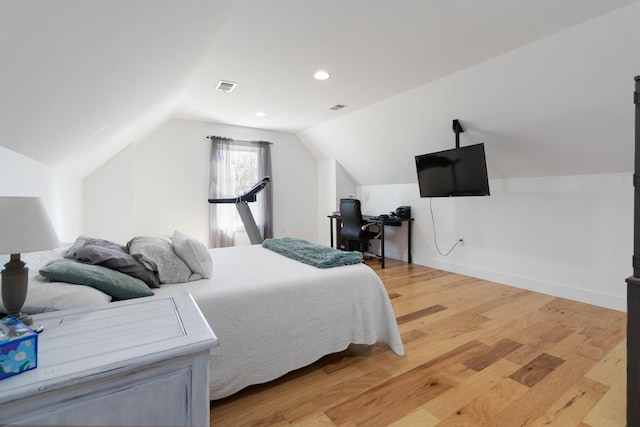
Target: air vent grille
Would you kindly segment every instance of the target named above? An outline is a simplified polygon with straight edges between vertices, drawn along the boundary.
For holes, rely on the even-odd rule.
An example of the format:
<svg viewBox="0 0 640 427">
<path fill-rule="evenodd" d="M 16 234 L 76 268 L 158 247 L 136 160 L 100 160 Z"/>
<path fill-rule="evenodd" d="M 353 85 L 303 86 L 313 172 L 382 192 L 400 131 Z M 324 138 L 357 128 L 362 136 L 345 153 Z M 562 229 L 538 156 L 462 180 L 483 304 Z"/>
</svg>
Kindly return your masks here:
<svg viewBox="0 0 640 427">
<path fill-rule="evenodd" d="M 330 108 L 330 110 L 336 111 L 346 107 L 348 106 L 344 104 L 337 104 Z"/>
<path fill-rule="evenodd" d="M 217 83 L 216 89 L 226 93 L 232 92 L 236 87 L 237 85 L 238 84 L 233 82 L 221 80 Z"/>
</svg>

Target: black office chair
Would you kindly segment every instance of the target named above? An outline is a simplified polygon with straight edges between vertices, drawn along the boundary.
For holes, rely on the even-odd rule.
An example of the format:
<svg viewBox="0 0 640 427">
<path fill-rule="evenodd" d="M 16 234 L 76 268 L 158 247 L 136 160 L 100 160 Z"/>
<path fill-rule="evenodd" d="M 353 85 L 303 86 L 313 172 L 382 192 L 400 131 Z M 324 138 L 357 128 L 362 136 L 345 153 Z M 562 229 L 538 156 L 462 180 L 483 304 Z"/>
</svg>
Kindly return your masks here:
<svg viewBox="0 0 640 427">
<path fill-rule="evenodd" d="M 361 206 L 359 199 L 340 199 L 340 214 L 342 225 L 340 235 L 346 242 L 347 249 L 361 251 L 363 254 L 368 253 L 376 257 L 378 256 L 369 252 L 370 240 L 375 239 L 380 237 L 381 231 L 379 225 L 368 223 L 362 219 Z M 351 245 L 348 244 L 354 241 L 356 249 Z"/>
</svg>

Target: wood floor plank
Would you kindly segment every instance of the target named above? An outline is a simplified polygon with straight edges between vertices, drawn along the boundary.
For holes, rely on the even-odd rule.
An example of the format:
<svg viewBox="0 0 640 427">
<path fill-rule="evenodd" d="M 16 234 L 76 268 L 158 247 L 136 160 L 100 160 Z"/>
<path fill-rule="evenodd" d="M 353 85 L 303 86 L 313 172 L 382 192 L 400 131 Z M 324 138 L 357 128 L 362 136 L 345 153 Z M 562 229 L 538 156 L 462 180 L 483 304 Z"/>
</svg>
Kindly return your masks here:
<svg viewBox="0 0 640 427">
<path fill-rule="evenodd" d="M 613 347 L 624 339 L 626 332 L 622 325 L 611 325 L 605 329 L 601 329 L 599 333 L 592 335 L 575 350 L 580 354 L 589 357 L 597 361 L 601 360 Z"/>
<path fill-rule="evenodd" d="M 619 343 L 598 363 L 586 374 L 586 377 L 607 385 L 612 386 L 619 381 L 620 378 L 623 377 L 626 371 L 626 338 Z"/>
<path fill-rule="evenodd" d="M 363 394 L 388 382 L 389 376 L 385 373 L 379 371 L 375 372 L 372 371 L 353 380 L 343 382 L 332 387 L 318 388 L 315 393 L 308 395 L 303 399 L 298 399 L 295 405 L 289 405 L 281 410 L 286 419 L 292 422 L 296 422 L 305 417 L 310 412 L 321 411 L 334 421 L 329 409 L 336 406 L 336 403 L 341 402 L 340 405 L 347 404 L 349 397 Z M 338 418 L 337 426 L 351 420 L 343 417 L 342 419 Z"/>
<path fill-rule="evenodd" d="M 605 427 L 624 426 L 626 423 L 626 402 L 624 398 L 626 395 L 626 381 L 623 376 L 613 384 L 609 390 L 600 400 L 596 402 L 594 406 L 584 418 L 584 423 L 592 427 Z"/>
<path fill-rule="evenodd" d="M 336 427 L 334 423 L 323 413 L 319 413 L 317 414 L 311 414 L 304 418 L 292 423 L 286 425 L 292 426 L 301 427 Z"/>
<path fill-rule="evenodd" d="M 371 346 L 351 346 L 343 352 L 326 356 L 311 365 L 264 385 L 254 386 L 211 404 L 211 424 L 217 426 L 312 426 L 345 427 L 368 426 L 569 426 L 592 427 L 625 426 L 626 368 L 625 313 L 619 312 L 399 261 L 389 259 L 383 271 L 374 259 L 369 264 L 384 282 L 398 321 L 406 356 L 397 356 L 382 342 Z"/>
<path fill-rule="evenodd" d="M 532 387 L 542 380 L 555 369 L 562 364 L 565 360 L 543 353 L 537 357 L 510 376 L 510 378 L 528 387 Z"/>
<path fill-rule="evenodd" d="M 439 312 L 447 309 L 448 308 L 441 305 L 436 305 L 429 307 L 398 317 L 397 316 L 397 320 L 398 326 L 408 322 L 427 316 L 431 314 Z"/>
<path fill-rule="evenodd" d="M 448 352 L 384 383 L 359 395 L 348 401 L 329 409 L 326 413 L 336 425 L 341 425 L 344 419 L 350 419 L 356 424 L 379 425 L 386 426 L 405 416 L 420 406 L 424 402 L 441 394 L 454 385 L 442 371 L 441 365 L 463 360 L 477 352 L 482 345 L 473 341 Z M 362 407 L 368 407 L 373 409 L 366 413 L 357 410 Z"/>
<path fill-rule="evenodd" d="M 391 427 L 405 427 L 409 426 L 432 427 L 438 425 L 440 421 L 438 418 L 431 414 L 426 410 L 424 408 L 420 407 L 410 413 L 402 418 L 393 423 L 388 426 Z"/>
<path fill-rule="evenodd" d="M 540 427 L 552 425 L 563 426 L 571 425 L 576 420 L 583 419 L 597 402 L 603 398 L 605 394 L 609 391 L 609 387 L 598 382 L 584 377 L 578 379 L 546 412 L 531 424 L 532 427 Z"/>
<path fill-rule="evenodd" d="M 516 365 L 504 359 L 497 361 L 485 369 L 478 371 L 468 370 L 472 373 L 462 382 L 421 406 L 431 414 L 443 420 L 462 410 L 469 403 L 482 396 L 490 389 L 500 383 L 513 372 L 519 368 Z M 453 417 L 457 420 L 461 417 Z"/>
<path fill-rule="evenodd" d="M 500 427 L 505 426 L 524 426 L 532 423 L 543 414 L 571 387 L 584 376 L 587 371 L 593 366 L 593 360 L 577 355 L 571 358 L 571 363 L 562 363 L 538 381 L 516 400 L 506 407 L 492 418 L 490 426 Z"/>
<path fill-rule="evenodd" d="M 522 346 L 522 344 L 508 339 L 504 339 L 488 349 L 488 350 L 464 362 L 464 365 L 476 371 L 480 371 L 488 367 L 517 349 Z"/>
<path fill-rule="evenodd" d="M 529 389 L 525 386 L 514 381 L 508 378 L 504 378 L 503 380 L 488 388 L 481 394 L 461 408 L 454 412 L 437 425 L 440 427 L 476 426 L 489 426 L 499 413 L 526 393 Z"/>
</svg>

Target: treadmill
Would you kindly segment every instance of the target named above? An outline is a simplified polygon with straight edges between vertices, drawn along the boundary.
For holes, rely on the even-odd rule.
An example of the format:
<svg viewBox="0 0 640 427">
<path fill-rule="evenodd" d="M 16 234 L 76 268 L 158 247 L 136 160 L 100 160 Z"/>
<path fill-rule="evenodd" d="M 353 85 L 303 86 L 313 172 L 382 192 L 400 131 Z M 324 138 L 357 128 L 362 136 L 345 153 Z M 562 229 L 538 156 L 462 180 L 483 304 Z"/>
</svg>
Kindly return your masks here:
<svg viewBox="0 0 640 427">
<path fill-rule="evenodd" d="M 266 176 L 261 180 L 240 196 L 232 198 L 228 198 L 208 199 L 208 202 L 214 204 L 227 204 L 231 203 L 235 204 L 251 243 L 254 244 L 261 244 L 264 240 L 258 228 L 254 218 L 250 210 L 248 203 L 257 201 L 257 194 L 263 190 L 271 182 L 270 177 Z"/>
</svg>

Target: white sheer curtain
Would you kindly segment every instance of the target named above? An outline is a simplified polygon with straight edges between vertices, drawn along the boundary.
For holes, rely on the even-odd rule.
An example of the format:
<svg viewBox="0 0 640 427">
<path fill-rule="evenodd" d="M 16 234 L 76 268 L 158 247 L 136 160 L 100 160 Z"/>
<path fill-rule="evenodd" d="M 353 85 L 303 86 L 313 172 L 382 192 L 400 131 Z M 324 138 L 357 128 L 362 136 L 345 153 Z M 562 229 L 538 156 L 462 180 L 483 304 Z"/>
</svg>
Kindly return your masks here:
<svg viewBox="0 0 640 427">
<path fill-rule="evenodd" d="M 240 195 L 266 176 L 271 177 L 271 164 L 270 143 L 262 141 L 247 141 L 211 136 L 212 144 L 211 148 L 209 198 L 232 198 Z M 244 235 L 244 227 L 234 204 L 210 204 L 210 247 L 225 247 L 243 243 L 239 237 Z M 257 201 L 249 204 L 251 210 L 259 230 L 264 238 L 273 238 L 272 215 L 272 196 L 273 178 L 271 184 L 258 194 Z"/>
</svg>

